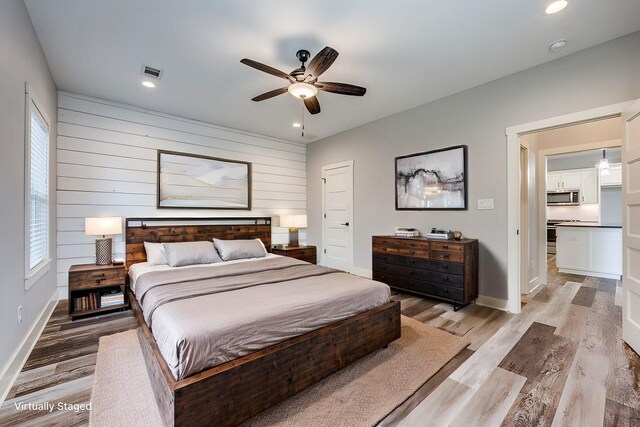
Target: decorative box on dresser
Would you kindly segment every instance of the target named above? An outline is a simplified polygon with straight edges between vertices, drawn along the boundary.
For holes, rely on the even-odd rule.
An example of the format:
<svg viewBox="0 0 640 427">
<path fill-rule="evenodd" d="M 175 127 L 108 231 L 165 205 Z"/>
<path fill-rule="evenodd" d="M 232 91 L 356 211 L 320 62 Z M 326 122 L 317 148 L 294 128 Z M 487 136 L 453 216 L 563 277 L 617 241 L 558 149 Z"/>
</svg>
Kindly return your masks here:
<svg viewBox="0 0 640 427">
<path fill-rule="evenodd" d="M 294 258 L 299 259 L 316 265 L 317 259 L 317 255 L 316 246 L 311 246 L 302 245 L 298 246 L 273 246 L 271 252 L 275 254 Z"/>
<path fill-rule="evenodd" d="M 456 310 L 476 299 L 478 295 L 478 243 L 477 239 L 445 240 L 438 240 L 416 237 L 372 236 L 373 251 L 372 256 L 372 265 L 373 279 L 388 284 L 391 288 L 420 295 L 443 300 L 452 303 Z"/>
<path fill-rule="evenodd" d="M 69 316 L 73 319 L 81 317 L 101 314 L 130 308 L 129 307 L 125 291 L 126 274 L 124 265 L 107 265 L 84 264 L 80 265 L 72 265 L 69 270 L 68 303 Z M 109 292 L 123 293 L 122 303 L 107 306 L 103 306 L 102 302 L 110 298 Z"/>
</svg>

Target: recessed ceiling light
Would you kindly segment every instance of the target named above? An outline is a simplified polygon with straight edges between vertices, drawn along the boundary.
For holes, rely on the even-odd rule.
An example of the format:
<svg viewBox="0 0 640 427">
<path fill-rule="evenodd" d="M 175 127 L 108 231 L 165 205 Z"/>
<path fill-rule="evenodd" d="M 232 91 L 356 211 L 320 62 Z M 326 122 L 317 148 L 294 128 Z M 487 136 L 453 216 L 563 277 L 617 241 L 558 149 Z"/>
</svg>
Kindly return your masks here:
<svg viewBox="0 0 640 427">
<path fill-rule="evenodd" d="M 566 46 L 567 42 L 567 40 L 565 39 L 561 39 L 554 42 L 549 45 L 549 50 L 553 52 L 556 52 L 560 50 Z"/>
<path fill-rule="evenodd" d="M 148 88 L 155 88 L 156 84 L 150 81 L 146 80 L 142 82 L 142 85 Z"/>
<path fill-rule="evenodd" d="M 565 8 L 566 8 L 568 4 L 568 0 L 557 0 L 550 3 L 549 3 L 544 12 L 548 15 L 554 14 L 561 11 Z"/>
<path fill-rule="evenodd" d="M 297 122 L 294 122 L 292 126 L 296 128 L 300 128 L 301 126 L 301 124 Z"/>
</svg>

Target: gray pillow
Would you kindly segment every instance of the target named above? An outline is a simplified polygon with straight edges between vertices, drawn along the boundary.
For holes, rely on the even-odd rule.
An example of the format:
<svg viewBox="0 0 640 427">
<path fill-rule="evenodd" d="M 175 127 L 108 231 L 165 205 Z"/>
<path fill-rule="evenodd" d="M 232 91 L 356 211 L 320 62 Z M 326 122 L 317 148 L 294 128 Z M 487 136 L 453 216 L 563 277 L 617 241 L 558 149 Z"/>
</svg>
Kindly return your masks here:
<svg viewBox="0 0 640 427">
<path fill-rule="evenodd" d="M 258 258 L 265 257 L 267 254 L 266 248 L 260 239 L 244 240 L 223 240 L 214 238 L 213 241 L 215 246 L 221 258 L 225 261 L 252 258 Z"/>
<path fill-rule="evenodd" d="M 212 243 L 208 241 L 199 241 L 197 242 L 165 243 L 163 245 L 166 253 L 167 261 L 170 266 L 175 267 L 199 264 L 208 264 L 222 261 Z"/>
<path fill-rule="evenodd" d="M 166 254 L 162 243 L 145 242 L 145 240 L 144 245 L 147 257 L 147 262 L 151 265 L 166 265 L 167 261 Z"/>
</svg>

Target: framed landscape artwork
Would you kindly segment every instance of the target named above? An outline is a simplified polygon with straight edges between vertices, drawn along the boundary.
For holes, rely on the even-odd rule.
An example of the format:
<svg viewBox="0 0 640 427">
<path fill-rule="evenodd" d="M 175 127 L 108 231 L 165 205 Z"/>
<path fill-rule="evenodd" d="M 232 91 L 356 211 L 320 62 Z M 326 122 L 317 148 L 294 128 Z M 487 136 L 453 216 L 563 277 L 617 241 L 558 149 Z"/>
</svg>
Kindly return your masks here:
<svg viewBox="0 0 640 427">
<path fill-rule="evenodd" d="M 467 146 L 461 145 L 437 150 L 396 157 L 395 162 L 396 197 L 396 210 L 467 210 Z"/>
<path fill-rule="evenodd" d="M 251 163 L 169 151 L 158 150 L 157 161 L 157 208 L 223 209 L 251 210 Z"/>
</svg>

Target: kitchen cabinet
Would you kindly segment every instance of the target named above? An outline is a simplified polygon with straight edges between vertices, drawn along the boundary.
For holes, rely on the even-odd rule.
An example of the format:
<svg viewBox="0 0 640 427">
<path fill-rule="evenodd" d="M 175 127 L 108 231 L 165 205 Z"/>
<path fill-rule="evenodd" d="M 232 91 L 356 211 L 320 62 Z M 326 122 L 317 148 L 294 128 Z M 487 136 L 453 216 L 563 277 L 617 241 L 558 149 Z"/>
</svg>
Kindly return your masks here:
<svg viewBox="0 0 640 427">
<path fill-rule="evenodd" d="M 558 224 L 556 231 L 556 264 L 560 272 L 620 280 L 622 272 L 622 234 L 621 227 L 590 225 L 566 225 Z"/>
<path fill-rule="evenodd" d="M 581 170 L 576 170 L 574 171 L 560 171 L 548 172 L 547 177 L 547 190 L 568 189 L 579 189 L 581 184 Z"/>
<path fill-rule="evenodd" d="M 598 198 L 599 194 L 598 187 L 598 175 L 599 171 L 595 167 L 590 169 L 586 169 L 581 172 L 581 183 L 580 187 L 581 193 L 581 203 L 586 204 L 595 204 L 599 202 Z"/>
<path fill-rule="evenodd" d="M 621 163 L 611 164 L 609 170 L 609 175 L 600 175 L 600 185 L 604 187 L 607 186 L 622 186 L 622 176 Z"/>
<path fill-rule="evenodd" d="M 567 189 L 565 190 L 571 190 L 580 189 L 580 204 L 599 204 L 598 169 L 593 168 L 581 169 L 547 172 L 547 191 Z"/>
</svg>

